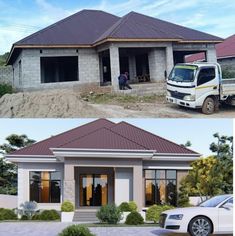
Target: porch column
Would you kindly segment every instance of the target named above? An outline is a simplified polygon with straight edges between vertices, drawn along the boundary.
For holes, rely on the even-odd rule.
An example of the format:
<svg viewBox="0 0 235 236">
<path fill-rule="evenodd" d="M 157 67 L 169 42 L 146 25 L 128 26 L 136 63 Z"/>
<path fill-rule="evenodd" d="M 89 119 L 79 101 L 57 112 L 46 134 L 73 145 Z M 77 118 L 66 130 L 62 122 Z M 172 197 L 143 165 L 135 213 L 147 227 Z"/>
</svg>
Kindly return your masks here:
<svg viewBox="0 0 235 236">
<path fill-rule="evenodd" d="M 112 44 L 109 49 L 110 53 L 110 60 L 111 76 L 112 85 L 115 91 L 116 90 L 118 89 L 118 76 L 120 75 L 120 71 L 119 56 L 119 48 Z"/>
<path fill-rule="evenodd" d="M 142 165 L 135 165 L 133 168 L 133 199 L 136 203 L 139 211 L 140 210 L 141 210 L 143 206 L 143 202 L 142 198 L 143 194 L 142 174 L 143 170 Z"/>
<path fill-rule="evenodd" d="M 215 47 L 211 48 L 208 48 L 206 52 L 206 61 L 209 62 L 213 62 L 211 63 L 217 62 L 217 59 Z"/>
<path fill-rule="evenodd" d="M 68 200 L 72 202 L 75 206 L 75 182 L 74 169 L 74 165 L 65 163 L 64 166 L 64 178 L 63 195 L 63 200 Z"/>
<path fill-rule="evenodd" d="M 136 73 L 136 60 L 134 55 L 130 55 L 129 58 L 129 76 L 131 81 L 135 81 Z"/>
<path fill-rule="evenodd" d="M 166 63 L 166 54 L 164 50 L 160 48 L 155 48 L 151 50 L 148 55 L 149 64 L 150 80 L 156 82 L 163 81 L 165 77 Z"/>
<path fill-rule="evenodd" d="M 168 77 L 174 65 L 173 50 L 172 45 L 170 45 L 166 47 L 166 67 L 167 75 Z"/>
</svg>

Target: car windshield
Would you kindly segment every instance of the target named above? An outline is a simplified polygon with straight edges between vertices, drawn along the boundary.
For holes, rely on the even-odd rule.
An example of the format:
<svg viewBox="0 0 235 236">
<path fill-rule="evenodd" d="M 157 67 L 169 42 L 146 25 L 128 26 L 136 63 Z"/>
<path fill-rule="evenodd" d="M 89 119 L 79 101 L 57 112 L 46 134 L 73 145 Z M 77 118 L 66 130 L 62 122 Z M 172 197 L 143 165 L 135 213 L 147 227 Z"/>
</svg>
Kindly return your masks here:
<svg viewBox="0 0 235 236">
<path fill-rule="evenodd" d="M 197 66 L 189 65 L 176 65 L 171 72 L 171 73 L 169 77 L 169 81 L 170 80 L 178 82 L 193 82 L 194 80 L 196 71 L 198 67 Z"/>
<path fill-rule="evenodd" d="M 228 198 L 228 196 L 224 195 L 220 195 L 222 196 L 216 196 L 209 199 L 205 201 L 198 205 L 201 207 L 215 207 Z"/>
</svg>

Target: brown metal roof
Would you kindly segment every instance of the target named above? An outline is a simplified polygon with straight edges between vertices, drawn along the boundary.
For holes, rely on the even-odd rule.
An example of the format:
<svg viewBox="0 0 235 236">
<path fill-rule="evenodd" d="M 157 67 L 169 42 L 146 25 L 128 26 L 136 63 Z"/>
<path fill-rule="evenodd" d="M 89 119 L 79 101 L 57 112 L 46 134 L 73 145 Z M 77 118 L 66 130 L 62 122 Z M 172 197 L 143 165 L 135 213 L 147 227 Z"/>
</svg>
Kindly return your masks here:
<svg viewBox="0 0 235 236">
<path fill-rule="evenodd" d="M 218 37 L 202 32 L 178 25 L 151 17 L 141 14 L 135 12 L 131 12 L 121 18 L 106 12 L 97 10 L 83 10 L 35 33 L 13 44 L 10 55 L 8 59 L 8 64 L 12 64 L 16 57 L 20 48 L 29 47 L 61 47 L 59 48 L 68 47 L 93 47 L 97 45 L 97 43 L 102 43 L 108 40 L 147 40 L 176 41 L 193 41 L 198 42 L 202 41 L 209 42 L 219 42 L 223 40 Z"/>
<path fill-rule="evenodd" d="M 132 125 L 125 122 L 121 122 L 117 124 L 114 123 L 105 119 L 99 119 L 84 125 L 47 139 L 34 144 L 28 147 L 16 151 L 10 154 L 13 155 L 53 155 L 50 148 L 67 148 L 90 149 L 96 149 L 139 150 L 156 150 L 157 153 L 186 154 L 199 154 L 191 150 L 183 147 L 170 141 L 153 134 L 142 129 Z"/>
</svg>

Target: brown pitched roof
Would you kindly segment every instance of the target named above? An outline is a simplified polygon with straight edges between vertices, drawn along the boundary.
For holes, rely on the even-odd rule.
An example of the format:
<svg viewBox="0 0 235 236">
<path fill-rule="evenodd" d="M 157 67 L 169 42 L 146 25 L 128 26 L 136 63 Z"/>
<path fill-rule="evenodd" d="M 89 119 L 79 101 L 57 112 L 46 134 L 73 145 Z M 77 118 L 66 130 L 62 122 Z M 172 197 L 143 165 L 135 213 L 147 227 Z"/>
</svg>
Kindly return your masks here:
<svg viewBox="0 0 235 236">
<path fill-rule="evenodd" d="M 67 47 L 67 46 L 74 47 L 92 47 L 96 45 L 96 43 L 109 39 L 111 40 L 116 39 L 120 40 L 129 39 L 135 39 L 178 41 L 198 41 L 215 42 L 222 41 L 222 39 L 218 37 L 202 32 L 171 23 L 141 14 L 135 12 L 131 12 L 121 18 L 103 11 L 95 10 L 83 10 L 66 18 L 19 41 L 14 44 L 13 45 L 10 55 L 8 59 L 8 64 L 12 63 L 22 47 L 29 47 L 33 46 L 38 47 L 52 46 Z"/>
<path fill-rule="evenodd" d="M 231 57 L 235 57 L 235 34 L 227 38 L 222 42 L 218 44 L 215 46 L 216 48 L 217 59 L 219 59 Z M 205 54 L 203 53 L 199 53 L 191 55 L 187 57 L 186 58 L 186 62 L 190 62 L 199 61 L 199 60 L 201 61 L 205 59 Z"/>
<path fill-rule="evenodd" d="M 148 132 L 125 122 L 121 122 L 117 124 L 114 123 L 105 119 L 99 119 L 84 125 L 52 137 L 11 153 L 11 155 L 53 155 L 50 148 L 67 148 L 90 149 L 96 149 L 139 150 L 156 150 L 156 153 L 189 154 L 198 154 L 198 153 L 174 143 L 170 141 Z"/>
</svg>

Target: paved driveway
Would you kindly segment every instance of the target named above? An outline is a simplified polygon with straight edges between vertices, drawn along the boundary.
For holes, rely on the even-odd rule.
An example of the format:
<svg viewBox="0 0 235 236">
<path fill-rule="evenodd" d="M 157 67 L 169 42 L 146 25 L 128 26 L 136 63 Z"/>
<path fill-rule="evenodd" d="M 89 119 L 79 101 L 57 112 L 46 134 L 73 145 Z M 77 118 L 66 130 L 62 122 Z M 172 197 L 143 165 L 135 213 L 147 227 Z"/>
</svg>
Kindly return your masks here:
<svg viewBox="0 0 235 236">
<path fill-rule="evenodd" d="M 71 223 L 49 222 L 13 222 L 9 223 L 3 222 L 5 223 L 0 223 L 0 236 L 24 236 L 28 235 L 33 236 L 54 236 L 58 235 L 58 233 L 62 231 L 62 229 L 69 225 Z M 156 227 L 98 227 L 94 228 L 90 228 L 93 233 L 97 236 L 148 236 L 167 235 L 162 230 Z"/>
</svg>

